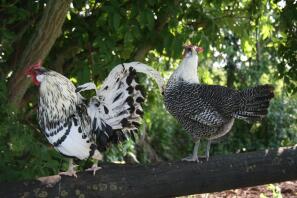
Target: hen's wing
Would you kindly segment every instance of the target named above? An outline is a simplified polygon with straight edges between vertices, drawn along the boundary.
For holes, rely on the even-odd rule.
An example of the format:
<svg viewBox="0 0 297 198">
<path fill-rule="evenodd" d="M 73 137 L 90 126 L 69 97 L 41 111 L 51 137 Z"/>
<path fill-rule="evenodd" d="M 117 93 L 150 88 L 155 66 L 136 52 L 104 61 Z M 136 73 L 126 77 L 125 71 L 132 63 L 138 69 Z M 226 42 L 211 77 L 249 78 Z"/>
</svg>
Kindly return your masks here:
<svg viewBox="0 0 297 198">
<path fill-rule="evenodd" d="M 236 98 L 238 92 L 230 88 L 214 85 L 208 85 L 189 83 L 181 81 L 168 92 L 165 91 L 165 101 L 172 110 L 177 114 L 183 114 L 179 116 L 185 116 L 191 119 L 206 125 L 211 126 L 219 126 L 226 122 L 232 115 L 239 105 L 239 99 Z"/>
</svg>

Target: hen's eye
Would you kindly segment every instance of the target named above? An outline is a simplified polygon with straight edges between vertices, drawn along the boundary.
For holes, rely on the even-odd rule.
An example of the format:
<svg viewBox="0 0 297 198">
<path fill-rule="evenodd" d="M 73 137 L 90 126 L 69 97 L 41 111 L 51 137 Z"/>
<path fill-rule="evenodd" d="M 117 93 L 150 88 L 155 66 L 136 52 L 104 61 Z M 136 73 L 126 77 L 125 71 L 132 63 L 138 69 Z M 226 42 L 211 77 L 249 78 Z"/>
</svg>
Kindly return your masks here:
<svg viewBox="0 0 297 198">
<path fill-rule="evenodd" d="M 185 49 L 186 53 L 191 52 L 191 48 L 190 47 L 186 47 Z"/>
</svg>

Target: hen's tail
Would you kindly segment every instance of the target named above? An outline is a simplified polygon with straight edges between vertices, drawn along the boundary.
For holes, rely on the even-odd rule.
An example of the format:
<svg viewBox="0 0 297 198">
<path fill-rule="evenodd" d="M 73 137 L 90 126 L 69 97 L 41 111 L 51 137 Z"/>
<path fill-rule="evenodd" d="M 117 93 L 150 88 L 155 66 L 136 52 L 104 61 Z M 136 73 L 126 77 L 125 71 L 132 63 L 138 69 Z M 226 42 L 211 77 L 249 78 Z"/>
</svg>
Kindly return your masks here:
<svg viewBox="0 0 297 198">
<path fill-rule="evenodd" d="M 266 116 L 268 109 L 270 101 L 274 96 L 273 89 L 274 89 L 272 85 L 260 85 L 253 88 L 250 88 L 240 91 L 240 98 L 241 100 L 240 105 L 240 109 L 234 113 L 234 117 L 241 119 L 242 119 L 248 122 L 255 121 L 259 120 Z"/>
<path fill-rule="evenodd" d="M 99 148 L 104 149 L 109 142 L 116 143 L 127 138 L 127 136 L 134 138 L 134 132 L 136 132 L 141 122 L 143 113 L 142 104 L 144 101 L 144 95 L 140 85 L 136 82 L 135 77 L 137 72 L 144 73 L 155 79 L 162 92 L 164 84 L 163 78 L 161 77 L 159 73 L 148 66 L 144 64 L 136 62 L 131 62 L 118 65 L 112 70 L 102 85 L 100 89 L 96 91 L 96 96 L 91 99 L 89 106 L 89 113 L 93 122 L 93 130 L 95 133 Z"/>
</svg>

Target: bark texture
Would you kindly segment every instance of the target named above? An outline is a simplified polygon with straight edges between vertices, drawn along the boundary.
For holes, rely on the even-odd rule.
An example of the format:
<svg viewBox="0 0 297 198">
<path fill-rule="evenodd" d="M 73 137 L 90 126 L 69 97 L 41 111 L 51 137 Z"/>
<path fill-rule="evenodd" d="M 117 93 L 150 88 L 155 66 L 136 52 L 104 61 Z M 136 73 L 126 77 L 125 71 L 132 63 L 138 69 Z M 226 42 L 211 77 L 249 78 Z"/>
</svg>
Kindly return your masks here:
<svg viewBox="0 0 297 198">
<path fill-rule="evenodd" d="M 210 158 L 210 161 L 201 163 L 177 162 L 171 162 L 145 166 L 137 165 L 103 165 L 101 171 L 100 169 L 94 177 L 90 172 L 83 172 L 78 174 L 78 178 L 64 177 L 53 187 L 49 188 L 36 181 L 5 183 L 0 184 L 0 197 L 143 197 L 170 197 L 184 195 L 203 193 L 207 193 L 237 188 L 297 179 L 297 147 L 291 147 L 246 153 L 234 154 L 226 156 L 217 156 Z"/>
</svg>

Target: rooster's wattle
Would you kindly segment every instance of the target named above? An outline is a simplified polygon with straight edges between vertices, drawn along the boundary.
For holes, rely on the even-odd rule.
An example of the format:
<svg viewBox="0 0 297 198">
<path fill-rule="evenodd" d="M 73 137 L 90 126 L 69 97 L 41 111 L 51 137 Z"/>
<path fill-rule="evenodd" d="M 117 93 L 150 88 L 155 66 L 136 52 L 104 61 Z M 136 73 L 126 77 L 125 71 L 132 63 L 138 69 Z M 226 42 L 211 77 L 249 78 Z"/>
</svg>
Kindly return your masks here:
<svg viewBox="0 0 297 198">
<path fill-rule="evenodd" d="M 112 70 L 100 89 L 97 89 L 94 83 L 87 83 L 76 88 L 70 80 L 57 72 L 45 69 L 39 63 L 28 68 L 26 72 L 32 79 L 35 85 L 39 87 L 39 94 L 38 119 L 40 127 L 49 142 L 62 154 L 72 158 L 77 158 L 81 160 L 89 158 L 95 159 L 96 161 L 90 170 L 96 171 L 98 169 L 97 165 L 97 161 L 102 159 L 102 153 L 110 143 L 117 143 L 133 135 L 139 126 L 143 112 L 141 104 L 144 100 L 140 87 L 135 80 L 135 76 L 138 71 L 144 73 L 155 79 L 161 90 L 163 87 L 163 79 L 156 71 L 144 64 L 136 62 L 131 62 L 118 65 Z M 95 89 L 97 94 L 88 101 L 83 98 L 79 92 L 91 89 Z M 62 173 L 67 175 L 76 176 L 72 160 L 70 160 L 69 171 Z"/>
</svg>

